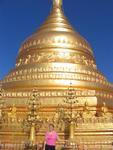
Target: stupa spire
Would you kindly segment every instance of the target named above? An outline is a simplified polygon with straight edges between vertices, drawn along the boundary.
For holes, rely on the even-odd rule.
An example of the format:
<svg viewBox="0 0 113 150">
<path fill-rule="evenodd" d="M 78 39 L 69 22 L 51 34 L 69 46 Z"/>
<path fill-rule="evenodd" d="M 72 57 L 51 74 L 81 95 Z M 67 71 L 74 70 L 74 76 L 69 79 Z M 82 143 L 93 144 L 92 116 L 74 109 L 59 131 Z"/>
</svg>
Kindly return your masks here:
<svg viewBox="0 0 113 150">
<path fill-rule="evenodd" d="M 61 7 L 62 5 L 62 0 L 53 0 L 53 6 L 56 7 Z"/>
</svg>

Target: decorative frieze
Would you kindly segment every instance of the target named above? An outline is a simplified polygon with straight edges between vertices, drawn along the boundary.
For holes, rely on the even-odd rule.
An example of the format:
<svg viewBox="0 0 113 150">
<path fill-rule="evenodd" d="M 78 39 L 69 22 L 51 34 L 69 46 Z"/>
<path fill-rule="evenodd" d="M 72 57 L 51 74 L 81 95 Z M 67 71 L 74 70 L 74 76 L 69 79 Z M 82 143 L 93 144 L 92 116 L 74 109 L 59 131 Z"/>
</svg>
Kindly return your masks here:
<svg viewBox="0 0 113 150">
<path fill-rule="evenodd" d="M 49 65 L 48 63 L 48 65 L 46 64 L 42 66 L 40 65 L 39 64 L 37 68 L 37 66 L 35 67 L 29 68 L 31 69 L 24 68 L 17 70 L 16 70 L 8 75 L 7 78 L 10 78 L 16 76 L 23 75 L 23 74 L 25 75 L 31 73 L 39 73 L 44 72 L 42 73 L 47 72 L 66 72 L 64 73 L 69 72 L 70 74 L 73 73 L 77 73 L 86 74 L 92 76 L 93 76 L 102 80 L 105 80 L 105 78 L 99 73 L 95 71 L 91 71 L 87 69 L 84 70 L 81 65 L 81 70 L 79 65 L 79 67 L 75 66 L 70 66 L 70 64 L 66 63 L 68 64 L 62 64 L 62 66 L 59 62 L 58 64 Z"/>
<path fill-rule="evenodd" d="M 81 54 L 73 52 L 50 52 L 52 51 L 48 52 L 44 51 L 45 52 L 40 52 L 24 55 L 17 59 L 16 67 L 18 67 L 22 65 L 27 65 L 35 63 L 42 63 L 49 62 L 47 63 L 60 62 L 58 63 L 62 62 L 65 63 L 69 62 L 67 63 L 72 63 L 84 65 L 91 67 L 95 69 L 96 69 L 96 65 L 94 59 L 86 55 Z"/>
<path fill-rule="evenodd" d="M 94 96 L 101 97 L 107 99 L 113 99 L 113 94 L 112 94 L 105 92 L 101 91 L 89 90 L 79 90 L 75 88 L 76 94 L 77 97 L 90 96 L 88 97 Z M 67 95 L 67 91 L 65 90 L 49 90 L 51 91 L 47 90 L 42 90 L 39 92 L 39 96 L 42 97 L 65 97 Z M 17 98 L 20 97 L 26 98 L 24 97 L 30 97 L 31 93 L 32 92 L 5 92 L 3 96 L 4 98 L 6 97 L 10 97 L 8 98 L 13 97 Z"/>
<path fill-rule="evenodd" d="M 55 37 L 49 38 L 51 37 L 47 38 L 46 38 L 35 40 L 26 41 L 21 47 L 20 49 L 20 53 L 23 51 L 29 51 L 31 49 L 35 49 L 33 48 L 37 49 L 35 48 L 39 49 L 43 47 L 44 48 L 46 44 L 46 48 L 49 47 L 54 47 L 52 46 L 57 45 L 57 47 L 61 47 L 61 49 L 63 44 L 63 47 L 71 49 L 71 48 L 74 49 L 79 48 L 77 47 L 84 49 L 82 50 L 87 51 L 92 52 L 92 51 L 89 45 L 88 46 L 88 42 L 86 45 L 86 41 L 80 41 L 82 42 L 74 40 L 75 41 L 73 41 L 69 39 L 65 38 L 62 39 L 61 37 Z"/>
</svg>

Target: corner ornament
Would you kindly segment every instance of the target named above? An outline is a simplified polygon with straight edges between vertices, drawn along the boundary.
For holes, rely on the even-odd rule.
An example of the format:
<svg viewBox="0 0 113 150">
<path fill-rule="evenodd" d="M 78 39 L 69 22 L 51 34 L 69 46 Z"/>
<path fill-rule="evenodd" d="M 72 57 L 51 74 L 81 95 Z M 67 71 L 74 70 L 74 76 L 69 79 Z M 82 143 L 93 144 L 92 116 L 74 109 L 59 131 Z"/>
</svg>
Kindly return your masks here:
<svg viewBox="0 0 113 150">
<path fill-rule="evenodd" d="M 53 0 L 53 6 L 57 7 L 61 7 L 62 5 L 62 0 Z"/>
</svg>

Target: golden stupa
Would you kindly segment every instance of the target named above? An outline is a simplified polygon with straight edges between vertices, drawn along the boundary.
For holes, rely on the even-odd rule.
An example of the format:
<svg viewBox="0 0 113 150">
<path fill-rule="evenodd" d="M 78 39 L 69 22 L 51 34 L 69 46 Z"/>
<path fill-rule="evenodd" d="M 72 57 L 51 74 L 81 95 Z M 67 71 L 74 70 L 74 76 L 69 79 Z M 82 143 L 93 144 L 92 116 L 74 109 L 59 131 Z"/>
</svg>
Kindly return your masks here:
<svg viewBox="0 0 113 150">
<path fill-rule="evenodd" d="M 69 92 L 71 88 L 77 95 L 69 100 L 77 99 L 77 103 L 73 102 L 73 113 L 72 115 L 79 114 L 78 119 L 76 115 L 74 122 L 74 135 L 72 131 L 74 137 L 73 140 L 82 149 L 88 148 L 88 150 L 94 148 L 97 150 L 112 150 L 113 134 L 113 84 L 109 83 L 103 75 L 97 68 L 93 52 L 88 42 L 76 31 L 75 31 L 66 18 L 62 9 L 62 0 L 53 0 L 53 6 L 49 16 L 42 26 L 34 33 L 24 41 L 19 50 L 16 62 L 15 68 L 9 72 L 9 73 L 1 82 L 1 94 L 0 96 L 1 100 L 0 115 L 2 115 L 2 118 L 0 122 L 1 127 L 0 130 L 0 140 L 5 149 L 12 149 L 16 147 L 16 150 L 20 149 L 19 148 L 19 144 L 22 146 L 28 139 L 28 132 L 25 132 L 22 127 L 23 125 L 23 121 L 26 117 L 28 109 L 28 100 L 32 97 L 31 94 L 33 90 L 38 92 L 38 99 L 40 102 L 40 111 L 38 112 L 43 123 L 36 132 L 36 140 L 38 143 L 42 143 L 47 126 L 47 124 L 51 122 L 54 123 L 61 139 L 68 140 L 68 136 L 70 137 L 65 121 L 66 117 L 60 118 L 62 120 L 59 124 L 61 128 L 57 127 L 57 111 L 61 112 L 61 107 L 64 111 L 70 109 L 70 105 L 64 102 L 67 96 L 68 90 Z M 58 143 L 57 145 L 59 150 L 63 147 L 64 143 Z M 60 124 L 63 120 L 63 124 Z"/>
</svg>

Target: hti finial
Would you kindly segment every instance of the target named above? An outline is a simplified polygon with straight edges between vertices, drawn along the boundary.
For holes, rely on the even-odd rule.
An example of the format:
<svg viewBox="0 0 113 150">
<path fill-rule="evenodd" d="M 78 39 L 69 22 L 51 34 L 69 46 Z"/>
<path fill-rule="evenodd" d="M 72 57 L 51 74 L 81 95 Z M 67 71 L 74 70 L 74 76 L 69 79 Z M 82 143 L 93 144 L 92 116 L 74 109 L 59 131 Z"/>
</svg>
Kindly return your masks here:
<svg viewBox="0 0 113 150">
<path fill-rule="evenodd" d="M 53 6 L 57 7 L 61 7 L 62 5 L 62 0 L 53 0 Z"/>
</svg>

